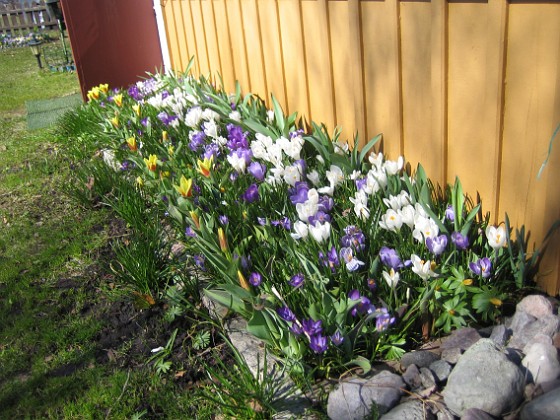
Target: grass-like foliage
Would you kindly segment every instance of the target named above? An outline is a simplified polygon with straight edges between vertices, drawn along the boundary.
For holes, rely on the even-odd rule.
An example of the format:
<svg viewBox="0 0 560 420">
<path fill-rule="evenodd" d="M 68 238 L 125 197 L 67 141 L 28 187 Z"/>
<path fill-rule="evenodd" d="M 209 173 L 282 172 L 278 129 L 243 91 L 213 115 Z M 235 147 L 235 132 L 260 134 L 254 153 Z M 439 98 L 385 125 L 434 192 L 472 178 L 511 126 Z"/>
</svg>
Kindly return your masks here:
<svg viewBox="0 0 560 420">
<path fill-rule="evenodd" d="M 398 357 L 412 340 L 469 324 L 496 321 L 505 303 L 511 303 L 532 284 L 540 253 L 528 251 L 524 229 L 512 238 L 509 223 L 493 226 L 479 204 L 465 196 L 459 179 L 444 188 L 433 184 L 420 164 L 412 174 L 405 171 L 403 156 L 391 161 L 378 150 L 380 135 L 359 150 L 339 140 L 337 131 L 331 136 L 323 125 L 314 124 L 310 133 L 298 127 L 296 113 L 287 117 L 273 97 L 271 110 L 255 95 L 225 92 L 205 78 L 197 79 L 184 75 L 156 75 L 121 92 L 102 84 L 89 92 L 89 103 L 76 115 L 87 121 L 97 120 L 97 136 L 83 135 L 104 152 L 107 173 L 117 173 L 120 184 L 111 191 L 115 210 L 143 219 L 133 210 L 141 208 L 131 193 L 152 205 L 149 223 L 171 225 L 195 264 L 209 277 L 205 295 L 248 319 L 248 330 L 269 345 L 276 354 L 284 357 L 295 372 L 315 371 L 318 376 L 359 366 L 367 371 L 375 357 Z M 137 242 L 140 268 L 156 259 L 156 243 Z M 93 174 L 82 173 L 84 185 L 104 178 L 97 166 Z M 147 288 L 161 292 L 165 284 L 151 279 Z M 122 260 L 130 259 L 124 246 L 119 251 Z M 139 289 L 145 286 L 130 277 Z M 123 271 L 134 272 L 128 264 Z"/>
</svg>

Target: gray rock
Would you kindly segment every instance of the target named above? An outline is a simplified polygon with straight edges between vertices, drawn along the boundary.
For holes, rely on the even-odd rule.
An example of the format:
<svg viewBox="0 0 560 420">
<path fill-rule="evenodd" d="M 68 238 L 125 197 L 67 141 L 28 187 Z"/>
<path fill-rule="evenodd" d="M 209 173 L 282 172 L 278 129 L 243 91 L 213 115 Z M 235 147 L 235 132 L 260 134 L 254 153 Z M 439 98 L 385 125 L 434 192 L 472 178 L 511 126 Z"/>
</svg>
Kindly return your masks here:
<svg viewBox="0 0 560 420">
<path fill-rule="evenodd" d="M 422 386 L 426 389 L 432 390 L 435 391 L 437 387 L 436 382 L 436 378 L 433 373 L 429 368 L 423 367 L 421 368 L 420 369 L 420 376 L 422 384 Z"/>
<path fill-rule="evenodd" d="M 432 371 L 436 378 L 437 382 L 442 383 L 446 381 L 449 376 L 451 372 L 452 368 L 450 364 L 444 360 L 438 360 L 429 365 L 429 369 Z"/>
<path fill-rule="evenodd" d="M 387 371 L 383 371 L 369 379 L 354 378 L 341 382 L 339 386 L 329 394 L 327 408 L 327 413 L 330 418 L 339 420 L 354 419 L 362 419 L 368 415 L 373 405 L 377 406 L 377 410 L 381 414 L 385 413 L 395 406 L 399 401 L 405 384 L 400 376 Z"/>
<path fill-rule="evenodd" d="M 464 353 L 448 378 L 447 385 L 443 393 L 445 402 L 450 410 L 461 417 L 469 408 L 477 408 L 495 416 L 514 410 L 522 400 L 525 382 L 522 371 L 501 352 L 499 347 L 491 339 L 481 339 Z"/>
<path fill-rule="evenodd" d="M 494 420 L 494 417 L 493 417 L 484 411 L 476 408 L 471 408 L 467 410 L 466 410 L 462 417 L 461 415 L 461 420 Z"/>
<path fill-rule="evenodd" d="M 530 315 L 538 319 L 544 318 L 545 316 L 553 314 L 553 307 L 551 303 L 548 298 L 542 295 L 529 295 L 522 299 L 516 306 L 516 310 L 520 310 L 525 312 Z"/>
<path fill-rule="evenodd" d="M 410 364 L 406 370 L 403 374 L 402 377 L 405 383 L 409 386 L 411 390 L 416 390 L 422 386 L 422 382 L 420 376 L 420 372 L 418 368 L 415 364 Z"/>
<path fill-rule="evenodd" d="M 555 315 L 548 315 L 540 319 L 530 322 L 524 325 L 523 328 L 517 330 L 517 331 L 512 328 L 513 332 L 513 336 L 509 343 L 509 346 L 521 349 L 523 349 L 538 333 L 553 337 L 555 333 L 559 331 L 560 327 L 560 318 Z M 518 311 L 514 317 L 519 313 L 524 313 L 519 311 Z"/>
<path fill-rule="evenodd" d="M 538 385 L 538 384 L 556 380 L 560 375 L 560 364 L 558 360 L 557 350 L 552 344 L 548 343 L 535 342 L 527 348 L 525 357 L 522 361 L 522 364 L 531 374 L 533 382 Z"/>
<path fill-rule="evenodd" d="M 527 354 L 527 353 L 529 349 L 534 343 L 538 343 L 550 345 L 553 345 L 553 341 L 551 337 L 547 335 L 540 333 L 538 333 L 533 337 L 531 339 L 523 349 L 523 353 Z"/>
<path fill-rule="evenodd" d="M 473 328 L 469 327 L 465 327 L 454 331 L 450 336 L 443 340 L 443 342 L 441 346 L 443 350 L 454 348 L 458 348 L 463 351 L 467 350 L 469 348 L 481 338 L 481 337 L 477 330 Z"/>
<path fill-rule="evenodd" d="M 435 405 L 438 409 L 438 410 L 436 414 L 437 420 L 455 420 L 456 418 L 451 412 L 451 411 L 446 408 L 443 404 L 439 403 Z"/>
<path fill-rule="evenodd" d="M 424 367 L 428 367 L 431 363 L 440 358 L 437 354 L 426 350 L 419 350 L 416 351 L 405 353 L 402 357 L 400 361 L 402 368 L 405 369 L 412 364 L 415 364 L 419 368 Z"/>
<path fill-rule="evenodd" d="M 518 366 L 520 366 L 524 355 L 520 349 L 509 347 L 504 350 L 505 355 L 507 356 L 510 361 Z"/>
<path fill-rule="evenodd" d="M 515 336 L 517 334 L 522 330 L 528 325 L 536 321 L 536 318 L 521 310 L 517 310 L 512 318 L 510 328 Z"/>
<path fill-rule="evenodd" d="M 441 355 L 441 359 L 451 364 L 451 365 L 455 365 L 459 360 L 463 352 L 460 348 L 452 348 L 443 350 Z"/>
<path fill-rule="evenodd" d="M 525 405 L 521 411 L 520 420 L 560 420 L 560 388 L 557 388 L 545 394 L 544 394 Z"/>
<path fill-rule="evenodd" d="M 494 327 L 490 336 L 490 338 L 494 341 L 500 346 L 505 346 L 512 334 L 512 330 L 501 324 Z"/>
<path fill-rule="evenodd" d="M 380 420 L 417 420 L 434 419 L 434 415 L 428 410 L 426 405 L 421 402 L 423 401 L 415 400 L 411 400 L 400 404 L 395 407 L 390 411 L 381 417 Z"/>
</svg>

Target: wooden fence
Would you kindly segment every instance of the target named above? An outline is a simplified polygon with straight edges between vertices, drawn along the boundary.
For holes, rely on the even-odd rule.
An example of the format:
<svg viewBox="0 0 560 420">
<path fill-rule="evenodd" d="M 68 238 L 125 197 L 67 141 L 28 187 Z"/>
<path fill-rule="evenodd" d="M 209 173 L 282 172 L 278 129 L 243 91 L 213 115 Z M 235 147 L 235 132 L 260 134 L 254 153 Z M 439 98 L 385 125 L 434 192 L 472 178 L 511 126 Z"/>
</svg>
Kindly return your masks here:
<svg viewBox="0 0 560 420">
<path fill-rule="evenodd" d="M 26 6 L 22 8 L 21 4 L 0 4 L 0 33 L 6 33 L 23 35 L 27 32 L 36 28 L 45 29 L 51 29 L 56 28 L 58 24 L 56 18 L 50 16 L 43 1 L 32 6 Z"/>
<path fill-rule="evenodd" d="M 502 222 L 507 212 L 514 227 L 523 224 L 531 231 L 530 243 L 539 245 L 553 222 L 560 219 L 560 139 L 555 142 L 547 165 L 539 180 L 536 175 L 546 157 L 553 132 L 560 121 L 560 5 L 557 1 L 443 0 L 161 0 L 172 65 L 175 70 L 183 70 L 192 56 L 196 57 L 195 74 L 220 72 L 228 90 L 233 90 L 235 80 L 239 80 L 243 89 L 267 98 L 274 93 L 288 113 L 297 111 L 307 119 L 326 123 L 328 127 L 341 126 L 348 139 L 358 130 L 361 142 L 383 132 L 383 150 L 391 159 L 403 154 L 413 169 L 419 161 L 433 180 L 442 184 L 453 181 L 457 175 L 472 197 L 481 196 L 484 210 L 492 213 L 494 222 Z M 560 285 L 560 235 L 556 234 L 550 243 L 547 256 L 541 267 L 539 282 L 550 294 L 557 295 Z"/>
</svg>

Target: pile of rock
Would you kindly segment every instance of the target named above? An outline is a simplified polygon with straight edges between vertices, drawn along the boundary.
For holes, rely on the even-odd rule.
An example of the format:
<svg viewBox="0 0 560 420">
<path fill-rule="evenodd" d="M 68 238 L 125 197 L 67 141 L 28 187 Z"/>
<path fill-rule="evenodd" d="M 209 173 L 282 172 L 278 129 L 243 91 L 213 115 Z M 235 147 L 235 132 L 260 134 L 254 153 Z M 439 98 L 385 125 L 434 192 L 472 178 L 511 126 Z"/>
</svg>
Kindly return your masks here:
<svg viewBox="0 0 560 420">
<path fill-rule="evenodd" d="M 406 353 L 400 361 L 400 374 L 388 371 L 382 371 L 367 379 L 357 377 L 344 380 L 329 395 L 328 414 L 331 419 L 361 419 L 369 416 L 372 410 L 376 409 L 383 420 L 420 419 L 489 419 L 500 418 L 529 420 L 560 419 L 560 320 L 557 301 L 540 295 L 526 296 L 517 306 L 515 314 L 503 324 L 487 329 L 464 328 L 456 331 L 438 343 L 432 343 L 432 348 Z"/>
</svg>

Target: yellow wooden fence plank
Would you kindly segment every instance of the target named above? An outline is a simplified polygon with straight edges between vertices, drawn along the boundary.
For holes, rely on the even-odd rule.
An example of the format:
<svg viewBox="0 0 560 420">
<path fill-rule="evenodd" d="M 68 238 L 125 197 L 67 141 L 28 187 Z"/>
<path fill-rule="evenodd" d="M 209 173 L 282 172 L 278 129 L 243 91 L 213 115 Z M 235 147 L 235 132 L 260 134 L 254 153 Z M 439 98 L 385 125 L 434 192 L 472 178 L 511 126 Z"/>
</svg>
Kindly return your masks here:
<svg viewBox="0 0 560 420">
<path fill-rule="evenodd" d="M 221 66 L 221 74 L 225 90 L 232 93 L 235 89 L 236 74 L 233 62 L 231 41 L 229 31 L 229 25 L 226 4 L 227 0 L 213 0 L 214 11 L 216 30 L 217 42 L 219 46 L 219 50 Z"/>
<path fill-rule="evenodd" d="M 242 8 L 243 29 L 245 38 L 247 43 L 247 51 L 249 64 L 248 67 L 251 83 L 251 92 L 260 96 L 261 98 L 266 99 L 268 95 L 264 65 L 263 51 L 258 10 L 256 4 L 256 0 L 242 0 L 241 4 Z"/>
<path fill-rule="evenodd" d="M 217 74 L 217 73 L 222 74 L 221 58 L 220 53 L 220 47 L 218 43 L 214 12 L 213 1 L 204 1 L 200 2 L 201 11 L 203 18 L 204 29 L 206 44 L 206 53 L 208 58 L 209 68 L 214 78 Z"/>
<path fill-rule="evenodd" d="M 248 68 L 247 48 L 243 28 L 243 22 L 241 10 L 240 0 L 226 0 L 227 13 L 229 28 L 229 34 L 231 42 L 233 62 L 236 77 L 245 93 L 252 90 L 250 75 Z"/>
</svg>

